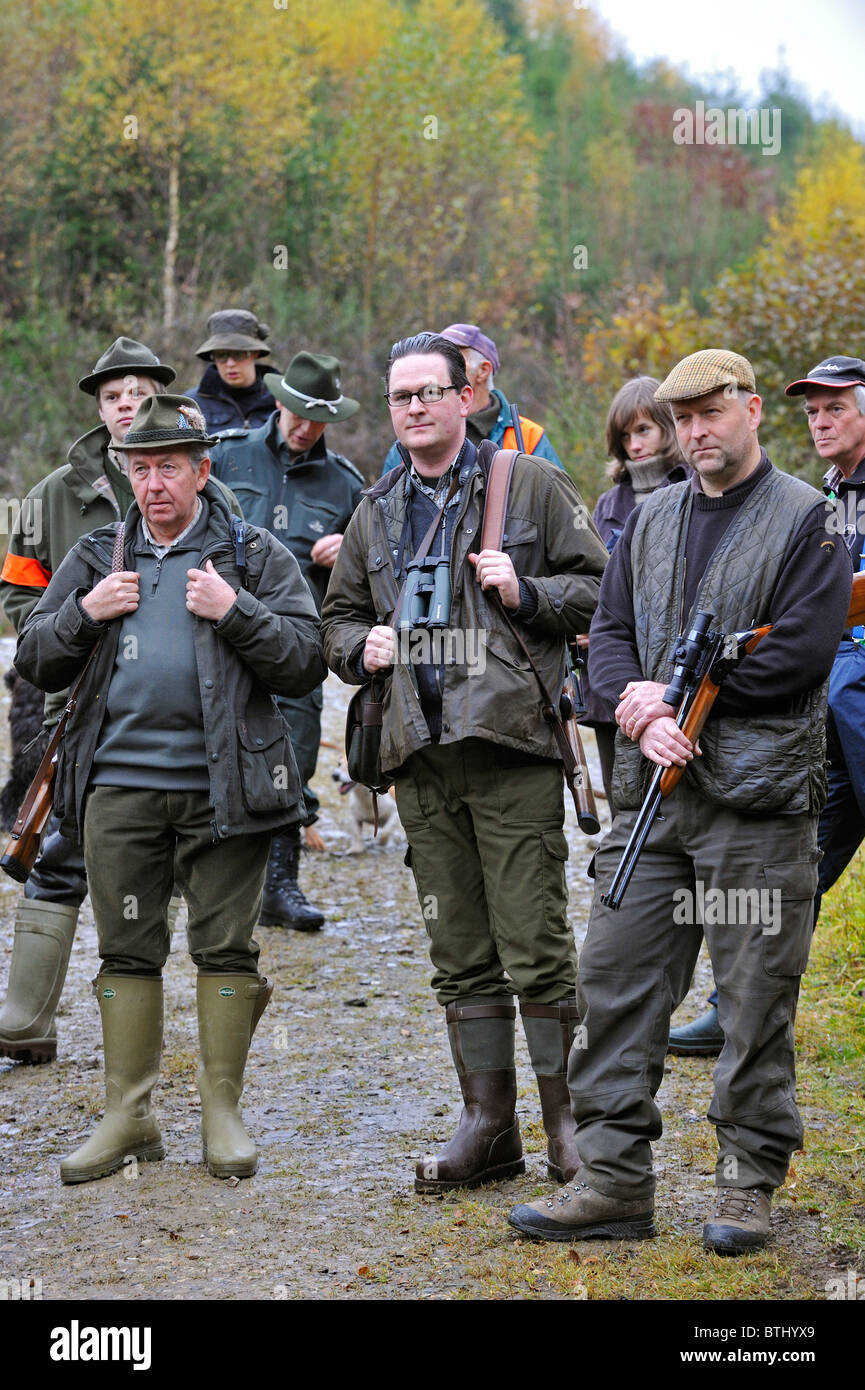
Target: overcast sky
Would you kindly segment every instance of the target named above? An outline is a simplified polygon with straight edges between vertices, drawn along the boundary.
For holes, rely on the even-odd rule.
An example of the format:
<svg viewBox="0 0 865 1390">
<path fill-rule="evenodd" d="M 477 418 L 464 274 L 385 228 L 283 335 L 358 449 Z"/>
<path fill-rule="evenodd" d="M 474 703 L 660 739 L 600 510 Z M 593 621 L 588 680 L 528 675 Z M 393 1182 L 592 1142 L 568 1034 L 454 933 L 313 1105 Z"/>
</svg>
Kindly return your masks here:
<svg viewBox="0 0 865 1390">
<path fill-rule="evenodd" d="M 847 117 L 860 138 L 865 138 L 865 0 L 719 0 L 591 0 L 576 7 L 590 8 L 603 17 L 639 63 L 661 56 L 696 77 L 732 70 L 746 96 L 758 92 L 760 70 L 778 68 L 780 58 L 789 70 L 796 85 L 803 88 L 820 115 L 830 109 Z"/>
</svg>

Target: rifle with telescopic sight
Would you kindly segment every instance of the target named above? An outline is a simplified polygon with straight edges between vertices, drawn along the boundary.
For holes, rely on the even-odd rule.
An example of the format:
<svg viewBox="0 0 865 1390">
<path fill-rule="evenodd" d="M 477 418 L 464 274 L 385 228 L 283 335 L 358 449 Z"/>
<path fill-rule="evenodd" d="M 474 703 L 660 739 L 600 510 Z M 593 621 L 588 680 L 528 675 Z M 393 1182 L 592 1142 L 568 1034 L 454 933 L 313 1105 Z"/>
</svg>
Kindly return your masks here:
<svg viewBox="0 0 865 1390">
<path fill-rule="evenodd" d="M 672 679 L 663 696 L 663 701 L 677 711 L 676 723 L 693 746 L 697 742 L 724 678 L 773 629 L 771 624 L 729 634 L 711 631 L 715 615 L 699 611 L 689 632 L 679 638 L 674 654 L 675 665 Z M 665 768 L 659 765 L 656 769 L 608 891 L 600 899 L 604 905 L 614 910 L 619 908 L 662 801 L 677 785 L 685 770 L 684 766 L 674 765 Z M 854 575 L 850 605 L 846 622 L 848 629 L 862 624 L 865 619 L 865 571 Z"/>
</svg>

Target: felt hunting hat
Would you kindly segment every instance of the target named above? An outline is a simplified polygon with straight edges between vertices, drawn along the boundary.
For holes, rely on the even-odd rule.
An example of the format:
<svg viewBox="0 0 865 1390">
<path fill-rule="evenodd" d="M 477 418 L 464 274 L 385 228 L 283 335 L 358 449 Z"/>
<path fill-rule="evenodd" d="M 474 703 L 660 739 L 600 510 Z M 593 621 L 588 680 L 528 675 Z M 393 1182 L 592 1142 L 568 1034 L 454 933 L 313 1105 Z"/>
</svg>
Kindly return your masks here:
<svg viewBox="0 0 865 1390">
<path fill-rule="evenodd" d="M 208 362 L 215 351 L 252 351 L 261 356 L 270 354 L 270 348 L 263 340 L 269 336 L 270 329 L 251 312 L 239 309 L 228 309 L 213 313 L 209 318 L 207 327 L 208 337 L 196 352 L 196 356 Z"/>
<path fill-rule="evenodd" d="M 753 368 L 746 358 L 733 352 L 718 348 L 711 348 L 688 355 L 676 365 L 655 393 L 655 400 L 668 402 L 690 400 L 726 387 L 740 387 L 751 393 L 757 392 Z"/>
<path fill-rule="evenodd" d="M 96 395 L 99 385 L 106 380 L 133 375 L 143 375 L 168 386 L 177 375 L 172 367 L 161 363 L 158 357 L 142 343 L 123 336 L 116 339 L 100 358 L 91 372 L 79 381 L 79 389 L 91 395 Z"/>
<path fill-rule="evenodd" d="M 822 361 L 809 371 L 806 378 L 792 382 L 785 389 L 785 394 L 791 396 L 804 394 L 809 386 L 824 386 L 841 389 L 857 385 L 865 385 L 865 360 L 843 356 L 833 356 Z"/>
<path fill-rule="evenodd" d="M 272 373 L 264 375 L 264 383 L 276 399 L 283 404 L 294 414 L 302 418 L 321 423 L 339 422 L 351 418 L 360 407 L 358 402 L 341 394 L 340 363 L 335 357 L 303 351 L 295 355 L 284 374 Z"/>
<path fill-rule="evenodd" d="M 113 447 L 124 450 L 169 450 L 179 446 L 197 446 L 217 443 L 216 439 L 208 436 L 204 417 L 195 401 L 185 396 L 166 394 L 146 398 L 139 407 L 122 442 Z"/>
<path fill-rule="evenodd" d="M 460 347 L 472 348 L 480 352 L 483 358 L 491 363 L 494 374 L 499 372 L 500 366 L 499 356 L 495 342 L 490 338 L 482 333 L 477 325 L 462 323 L 454 323 L 442 330 L 440 335 Z"/>
</svg>

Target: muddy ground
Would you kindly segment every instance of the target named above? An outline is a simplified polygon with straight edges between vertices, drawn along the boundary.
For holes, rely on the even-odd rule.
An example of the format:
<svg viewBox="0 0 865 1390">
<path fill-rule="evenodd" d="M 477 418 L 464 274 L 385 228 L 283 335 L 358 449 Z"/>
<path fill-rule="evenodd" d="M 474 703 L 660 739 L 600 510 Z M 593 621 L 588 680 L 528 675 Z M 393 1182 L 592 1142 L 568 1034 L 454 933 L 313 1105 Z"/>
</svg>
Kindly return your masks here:
<svg viewBox="0 0 865 1390">
<path fill-rule="evenodd" d="M 320 935 L 259 928 L 263 971 L 277 983 L 274 999 L 258 1030 L 248 1068 L 243 1112 L 261 1153 L 256 1177 L 230 1184 L 208 1176 L 200 1161 L 193 971 L 184 949 L 183 913 L 166 973 L 166 1030 L 162 1077 L 153 1099 L 166 1143 L 166 1159 L 79 1187 L 61 1186 L 57 1161 L 83 1141 L 102 1112 L 102 1058 L 98 1009 L 89 987 L 98 965 L 93 917 L 85 904 L 60 1013 L 58 1062 L 35 1068 L 0 1059 L 0 1275 L 42 1279 L 43 1299 L 415 1299 L 505 1296 L 510 1265 L 525 1258 L 508 1234 L 507 1209 L 544 1191 L 543 1140 L 536 1092 L 521 1035 L 518 1042 L 519 1106 L 527 1152 L 527 1175 L 469 1195 L 487 1211 L 483 1258 L 461 1245 L 459 1200 L 415 1196 L 412 1183 L 415 1160 L 455 1127 L 460 1106 L 440 1011 L 429 990 L 425 936 L 409 872 L 403 865 L 404 842 L 349 854 L 348 808 L 330 778 L 338 754 L 323 747 L 317 779 L 327 853 L 303 855 L 302 882 L 312 900 L 326 908 L 328 924 Z M 657 1148 L 660 1228 L 691 1232 L 695 1245 L 712 1196 L 711 1166 L 689 1159 L 688 1132 L 705 1113 L 710 1093 L 710 1065 L 672 1058 L 660 1098 L 667 1129 Z M 571 914 L 578 941 L 584 933 L 590 894 L 585 869 L 592 846 L 578 830 L 569 808 Z M 806 1228 L 779 1220 L 773 1237 L 807 1263 L 813 1251 L 814 1290 L 823 1289 L 822 1259 Z M 18 888 L 5 878 L 0 883 L 0 980 L 5 981 Z M 347 691 L 331 676 L 326 689 L 325 739 L 340 743 Z M 701 1011 L 709 975 L 703 960 L 683 1018 Z M 562 1297 L 541 1283 L 522 1297 Z"/>
</svg>

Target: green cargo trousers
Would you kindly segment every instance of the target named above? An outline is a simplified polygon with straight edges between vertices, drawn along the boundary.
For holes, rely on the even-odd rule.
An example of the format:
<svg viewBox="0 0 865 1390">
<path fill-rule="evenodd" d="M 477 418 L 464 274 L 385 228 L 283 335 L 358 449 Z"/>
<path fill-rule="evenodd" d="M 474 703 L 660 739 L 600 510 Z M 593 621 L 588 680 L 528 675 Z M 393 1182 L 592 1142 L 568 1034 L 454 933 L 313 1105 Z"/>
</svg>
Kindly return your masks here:
<svg viewBox="0 0 865 1390">
<path fill-rule="evenodd" d="M 563 832 L 564 812 L 562 767 L 558 761 L 540 759 L 478 738 L 424 748 L 410 757 L 395 777 L 397 806 L 410 845 L 407 860 L 413 871 L 435 971 L 431 982 L 441 1005 L 467 997 L 514 993 L 534 1003 L 551 1003 L 573 994 L 577 967 L 574 937 L 567 918 L 565 867 L 569 849 Z"/>
<path fill-rule="evenodd" d="M 166 911 L 176 876 L 188 908 L 188 940 L 190 953 L 198 969 L 206 973 L 248 973 L 256 977 L 259 948 L 252 935 L 259 913 L 272 832 L 235 836 L 213 843 L 212 830 L 213 811 L 206 791 L 167 792 L 147 789 L 95 786 L 87 795 L 84 823 L 84 852 L 103 974 L 159 976 L 171 948 Z"/>
<path fill-rule="evenodd" d="M 683 780 L 661 807 L 619 911 L 601 905 L 637 813 L 620 813 L 597 853 L 595 897 L 581 958 L 577 997 L 583 1028 L 570 1054 L 568 1078 L 580 1154 L 589 1185 L 612 1197 L 650 1201 L 654 1191 L 651 1143 L 663 1130 L 655 1097 L 663 1076 L 670 1015 L 687 993 L 703 934 L 709 950 L 719 993 L 719 1017 L 726 1040 L 714 1072 L 714 1093 L 707 1117 L 715 1124 L 719 1147 L 715 1178 L 718 1186 L 773 1189 L 783 1184 L 791 1153 L 802 1144 L 802 1127 L 795 1101 L 794 1024 L 800 977 L 808 962 L 817 876 L 816 817 L 804 815 L 747 817 L 706 802 Z"/>
</svg>

